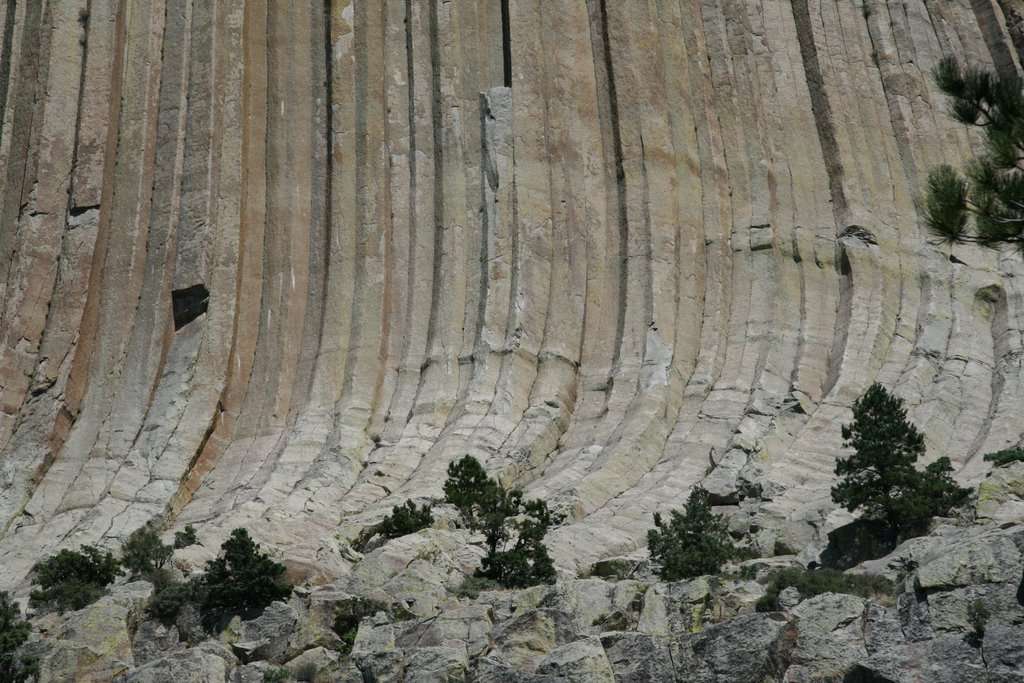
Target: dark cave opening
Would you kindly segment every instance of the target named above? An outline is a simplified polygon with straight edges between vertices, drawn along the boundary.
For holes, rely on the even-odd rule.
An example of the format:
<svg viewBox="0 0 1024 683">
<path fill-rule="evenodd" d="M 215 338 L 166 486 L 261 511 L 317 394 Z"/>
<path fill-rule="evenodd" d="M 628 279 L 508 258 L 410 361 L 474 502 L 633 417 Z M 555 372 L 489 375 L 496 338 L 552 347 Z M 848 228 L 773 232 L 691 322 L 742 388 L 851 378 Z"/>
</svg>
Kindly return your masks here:
<svg viewBox="0 0 1024 683">
<path fill-rule="evenodd" d="M 172 305 L 175 330 L 179 330 L 208 311 L 209 291 L 203 284 L 197 284 L 189 287 L 172 291 Z"/>
</svg>

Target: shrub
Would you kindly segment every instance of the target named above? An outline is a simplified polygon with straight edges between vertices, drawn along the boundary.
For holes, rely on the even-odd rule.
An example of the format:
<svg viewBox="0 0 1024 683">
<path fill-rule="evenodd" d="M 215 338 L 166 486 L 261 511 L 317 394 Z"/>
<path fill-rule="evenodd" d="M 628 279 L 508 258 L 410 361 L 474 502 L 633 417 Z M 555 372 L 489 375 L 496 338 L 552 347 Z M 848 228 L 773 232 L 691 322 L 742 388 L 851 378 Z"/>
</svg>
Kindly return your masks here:
<svg viewBox="0 0 1024 683">
<path fill-rule="evenodd" d="M 745 580 L 752 580 L 757 578 L 758 568 L 755 564 L 747 564 L 740 567 L 738 574 L 739 578 Z"/>
<path fill-rule="evenodd" d="M 778 601 L 779 594 L 788 587 L 795 587 L 803 599 L 826 593 L 842 593 L 867 598 L 892 595 L 894 591 L 894 585 L 883 577 L 877 576 L 848 574 L 830 569 L 807 570 L 800 568 L 787 568 L 774 573 L 771 577 L 765 594 L 756 604 L 757 611 L 762 612 L 774 611 L 780 608 Z"/>
<path fill-rule="evenodd" d="M 149 573 L 146 578 L 154 587 L 154 592 L 158 592 L 171 585 L 178 584 L 177 576 L 170 569 L 164 568 L 160 568 Z"/>
<path fill-rule="evenodd" d="M 1013 449 L 1006 449 L 984 455 L 984 461 L 991 462 L 997 467 L 1004 466 L 1017 462 L 1024 462 L 1024 449 L 1015 448 Z"/>
<path fill-rule="evenodd" d="M 282 683 L 291 680 L 291 675 L 288 669 L 283 667 L 272 667 L 265 670 L 263 674 L 263 683 Z"/>
<path fill-rule="evenodd" d="M 497 581 L 479 576 L 467 576 L 456 590 L 456 595 L 474 600 L 478 598 L 481 592 L 500 589 L 501 585 Z"/>
<path fill-rule="evenodd" d="M 987 623 L 991 615 L 990 611 L 981 600 L 976 600 L 968 606 L 968 621 L 972 628 L 972 632 L 969 636 L 969 640 L 976 646 L 980 646 L 984 638 Z"/>
<path fill-rule="evenodd" d="M 273 601 L 287 599 L 293 588 L 284 580 L 285 566 L 272 560 L 268 555 L 260 551 L 260 546 L 253 541 L 245 529 L 237 528 L 221 546 L 221 554 L 215 559 L 207 562 L 201 586 L 203 593 L 201 607 L 205 626 L 210 630 L 225 617 L 235 614 L 247 614 L 261 611 Z"/>
<path fill-rule="evenodd" d="M 487 552 L 477 573 L 479 577 L 491 579 L 506 587 L 515 588 L 554 582 L 556 576 L 554 566 L 543 540 L 548 530 L 558 520 L 544 501 L 524 499 L 523 493 L 516 489 L 509 490 L 486 475 L 481 465 L 470 455 L 448 465 L 448 478 L 444 486 L 446 501 L 457 507 L 465 523 L 472 529 L 484 533 Z"/>
<path fill-rule="evenodd" d="M 183 548 L 198 544 L 197 534 L 195 529 L 191 524 L 187 524 L 184 529 L 176 532 L 174 539 L 174 548 L 177 549 Z"/>
<path fill-rule="evenodd" d="M 194 581 L 179 583 L 168 583 L 154 593 L 147 607 L 148 613 L 167 627 L 175 623 L 182 609 L 188 604 L 200 602 L 199 582 Z"/>
<path fill-rule="evenodd" d="M 683 511 L 673 510 L 670 514 L 671 518 L 667 523 L 658 512 L 654 514 L 655 529 L 648 530 L 648 544 L 651 556 L 660 566 L 658 573 L 661 578 L 671 581 L 718 573 L 723 563 L 736 556 L 736 550 L 728 533 L 727 525 L 723 517 L 712 512 L 709 493 L 697 485 L 692 491 Z"/>
<path fill-rule="evenodd" d="M 334 622 L 334 630 L 342 641 L 341 651 L 346 655 L 350 653 L 356 638 L 361 620 L 382 611 L 388 611 L 387 605 L 377 601 L 358 597 L 354 597 L 343 601 L 338 604 Z"/>
<path fill-rule="evenodd" d="M 128 538 L 122 547 L 122 555 L 121 564 L 134 577 L 148 577 L 161 570 L 173 554 L 173 548 L 162 543 L 158 534 L 151 526 L 147 525 L 134 531 Z"/>
<path fill-rule="evenodd" d="M 34 582 L 40 587 L 30 593 L 30 605 L 55 607 L 60 611 L 81 609 L 99 598 L 107 585 L 114 581 L 120 571 L 119 563 L 110 552 L 101 550 L 94 546 L 84 545 L 78 551 L 64 550 L 36 564 Z"/>
<path fill-rule="evenodd" d="M 774 545 L 773 552 L 773 556 L 792 555 L 796 555 L 800 553 L 783 541 L 776 540 Z"/>
<path fill-rule="evenodd" d="M 425 504 L 418 508 L 412 501 L 407 501 L 402 505 L 393 507 L 391 514 L 384 518 L 381 522 L 366 529 L 362 532 L 353 545 L 358 550 L 364 550 L 374 538 L 388 540 L 417 532 L 432 525 L 434 521 L 431 505 Z"/>
<path fill-rule="evenodd" d="M 952 469 L 948 458 L 941 458 L 928 465 L 922 473 L 913 465 L 925 452 L 923 436 L 907 419 L 903 401 L 875 383 L 853 404 L 853 423 L 842 427 L 844 446 L 853 448 L 855 452 L 850 457 L 837 460 L 834 472 L 842 479 L 832 488 L 832 500 L 850 511 L 863 510 L 868 518 L 878 519 L 895 529 L 917 531 L 925 525 L 931 517 L 946 514 L 964 499 L 968 491 L 956 485 L 951 476 Z"/>
<path fill-rule="evenodd" d="M 0 683 L 21 683 L 36 675 L 37 668 L 35 659 L 18 654 L 18 650 L 28 639 L 31 629 L 31 625 L 20 618 L 20 611 L 17 605 L 11 601 L 7 592 L 0 592 Z"/>
<path fill-rule="evenodd" d="M 310 661 L 298 666 L 294 674 L 295 680 L 302 682 L 311 683 L 315 681 L 317 676 L 320 671 L 320 667 L 315 661 Z"/>
</svg>

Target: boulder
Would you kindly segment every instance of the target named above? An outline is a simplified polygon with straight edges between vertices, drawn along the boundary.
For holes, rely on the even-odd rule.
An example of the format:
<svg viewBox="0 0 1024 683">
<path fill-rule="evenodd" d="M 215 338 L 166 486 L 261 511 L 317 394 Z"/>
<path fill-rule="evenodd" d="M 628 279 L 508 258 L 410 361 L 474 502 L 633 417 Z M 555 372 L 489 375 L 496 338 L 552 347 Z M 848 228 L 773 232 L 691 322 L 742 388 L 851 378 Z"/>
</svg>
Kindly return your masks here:
<svg viewBox="0 0 1024 683">
<path fill-rule="evenodd" d="M 474 683 L 564 683 L 564 680 L 556 676 L 523 671 L 506 662 L 490 657 L 484 657 L 477 661 Z"/>
<path fill-rule="evenodd" d="M 796 637 L 795 628 L 779 614 L 760 613 L 740 616 L 725 622 L 711 626 L 699 633 L 686 635 L 673 639 L 670 644 L 671 660 L 675 665 L 676 679 L 693 683 L 732 683 L 738 681 L 755 681 L 774 680 L 782 676 L 782 663 L 786 661 Z"/>
<path fill-rule="evenodd" d="M 265 660 L 280 664 L 289 659 L 302 650 L 303 643 L 295 643 L 294 638 L 299 633 L 298 626 L 300 622 L 297 610 L 290 604 L 278 601 L 271 604 L 257 618 L 241 621 L 238 625 L 231 644 L 236 653 L 245 661 Z"/>
<path fill-rule="evenodd" d="M 152 584 L 140 581 L 112 587 L 111 592 L 83 609 L 63 615 L 63 619 L 57 621 L 53 630 L 45 634 L 46 648 L 39 662 L 39 683 L 71 681 L 109 681 L 135 665 L 131 634 L 142 620 L 146 604 L 152 594 Z"/>
<path fill-rule="evenodd" d="M 168 627 L 158 621 L 150 619 L 142 622 L 137 629 L 132 640 L 132 647 L 135 665 L 139 666 L 160 658 L 176 651 L 185 649 L 186 645 L 180 642 L 177 626 L 173 625 Z"/>
<path fill-rule="evenodd" d="M 457 644 L 468 651 L 469 656 L 477 656 L 488 646 L 492 630 L 491 611 L 487 605 L 472 604 L 447 610 L 436 617 L 407 625 L 397 634 L 396 643 L 399 647 L 427 647 Z"/>
<path fill-rule="evenodd" d="M 986 627 L 982 643 L 982 652 L 991 683 L 1024 683 L 1024 624 L 1013 624 L 993 623 Z"/>
<path fill-rule="evenodd" d="M 965 539 L 960 542 L 945 545 L 936 551 L 917 571 L 917 583 L 922 589 L 951 588 L 975 584 L 1020 581 L 1022 560 L 1020 549 L 1011 535 L 997 531 Z"/>
<path fill-rule="evenodd" d="M 638 558 L 621 557 L 603 559 L 596 562 L 591 566 L 590 574 L 594 577 L 619 580 L 629 578 L 636 574 L 642 563 Z"/>
<path fill-rule="evenodd" d="M 355 566 L 344 588 L 352 593 L 388 602 L 399 601 L 411 612 L 421 618 L 432 617 L 439 613 L 450 589 L 455 588 L 478 567 L 483 553 L 482 549 L 468 544 L 469 532 L 437 529 L 425 529 L 413 534 L 394 539 L 369 553 Z"/>
<path fill-rule="evenodd" d="M 528 672 L 535 672 L 542 659 L 557 647 L 575 640 L 576 634 L 571 616 L 559 610 L 549 609 L 537 609 L 528 611 L 500 625 L 494 630 L 493 645 L 490 651 L 491 656 L 510 665 L 516 669 Z"/>
<path fill-rule="evenodd" d="M 654 584 L 643 594 L 643 606 L 637 627 L 640 632 L 655 635 L 680 634 L 698 630 L 702 627 L 705 613 L 712 600 L 712 588 L 708 577 L 701 577 L 688 581 Z"/>
<path fill-rule="evenodd" d="M 778 604 L 781 609 L 787 610 L 795 607 L 801 602 L 801 596 L 799 591 L 795 586 L 790 586 L 779 592 L 778 600 Z"/>
<path fill-rule="evenodd" d="M 168 655 L 150 662 L 132 671 L 117 679 L 117 683 L 224 683 L 234 667 L 232 661 L 209 647 L 201 646 Z"/>
<path fill-rule="evenodd" d="M 302 622 L 298 625 L 303 634 L 298 638 L 308 646 L 322 646 L 329 649 L 339 649 L 342 641 L 334 630 L 335 619 L 340 605 L 350 602 L 355 596 L 334 586 L 323 586 L 312 590 L 306 598 Z"/>
<path fill-rule="evenodd" d="M 537 670 L 538 673 L 552 675 L 570 683 L 615 683 L 615 676 L 599 639 L 592 637 L 560 646 L 551 651 L 540 663 Z"/>
<path fill-rule="evenodd" d="M 865 601 L 858 597 L 844 594 L 824 593 L 804 601 L 792 610 L 798 633 L 796 643 L 790 655 L 793 665 L 790 669 L 791 674 L 808 680 L 825 679 L 829 676 L 840 675 L 857 662 L 865 660 L 867 655 L 863 639 L 863 615 L 865 611 Z"/>
<path fill-rule="evenodd" d="M 615 680 L 621 683 L 645 683 L 649 681 L 674 681 L 675 675 L 669 644 L 669 638 L 633 632 L 609 632 L 599 636 L 607 658 L 615 676 Z"/>
<path fill-rule="evenodd" d="M 920 672 L 918 679 L 932 683 L 989 683 L 989 677 L 986 671 L 981 649 L 973 646 L 961 635 L 944 635 L 940 634 L 922 646 L 919 660 Z"/>
<path fill-rule="evenodd" d="M 982 607 L 989 615 L 999 615 L 999 619 L 1005 621 L 1015 621 L 1024 620 L 1024 608 L 1016 601 L 1017 586 L 1013 583 L 1008 583 L 969 585 L 948 590 L 932 591 L 927 594 L 929 621 L 932 631 L 948 633 L 963 633 L 973 630 L 970 612 L 975 605 Z"/>
<path fill-rule="evenodd" d="M 424 647 L 418 648 L 411 652 L 406 659 L 405 683 L 461 683 L 466 680 L 469 666 L 469 657 L 465 646 L 454 645 L 439 647 Z"/>
<path fill-rule="evenodd" d="M 296 680 L 306 681 L 310 683 L 330 683 L 336 680 L 341 658 L 340 653 L 321 647 L 317 647 L 305 651 L 287 662 L 284 666 Z"/>
<path fill-rule="evenodd" d="M 637 623 L 643 603 L 644 587 L 639 581 L 620 581 L 612 583 L 601 579 L 593 578 L 567 581 L 558 583 L 544 600 L 544 605 L 555 607 L 573 616 L 575 630 L 579 632 L 596 635 L 606 630 L 621 630 Z"/>
<path fill-rule="evenodd" d="M 993 468 L 979 485 L 976 507 L 977 518 L 991 520 L 997 523 L 1016 522 L 1024 518 L 1024 462 L 1015 462 L 1007 465 Z"/>
</svg>

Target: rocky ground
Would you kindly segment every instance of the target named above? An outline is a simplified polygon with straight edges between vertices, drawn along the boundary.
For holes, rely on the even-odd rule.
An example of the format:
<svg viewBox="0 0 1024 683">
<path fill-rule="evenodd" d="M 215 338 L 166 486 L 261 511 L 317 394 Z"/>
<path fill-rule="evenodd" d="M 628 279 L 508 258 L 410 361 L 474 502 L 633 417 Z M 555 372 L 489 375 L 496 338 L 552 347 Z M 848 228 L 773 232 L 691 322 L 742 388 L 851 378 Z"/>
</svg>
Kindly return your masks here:
<svg viewBox="0 0 1024 683">
<path fill-rule="evenodd" d="M 1019 506 L 1024 462 L 996 469 L 981 488 L 969 519 L 937 520 L 929 535 L 905 541 L 884 558 L 862 562 L 848 572 L 884 576 L 895 583 L 895 594 L 866 598 L 832 592 L 806 598 L 792 587 L 780 593 L 780 611 L 757 612 L 755 606 L 774 570 L 808 564 L 813 550 L 729 564 L 721 574 L 673 583 L 659 581 L 642 554 L 598 562 L 587 577 L 562 576 L 556 584 L 517 590 L 468 590 L 465 582 L 483 554 L 475 539 L 439 514 L 437 526 L 389 542 L 356 559 L 352 573 L 328 585 L 297 587 L 289 602 L 274 602 L 264 613 L 247 621 L 237 617 L 215 638 L 202 632 L 195 611 L 187 607 L 172 626 L 148 618 L 144 608 L 154 589 L 146 582 L 119 583 L 102 599 L 79 612 L 37 616 L 31 650 L 41 656 L 41 681 L 120 681 L 124 683 L 304 681 L 561 681 L 812 682 L 1024 682 L 1024 522 L 1001 520 Z M 195 546 L 177 551 L 175 565 L 187 572 L 211 552 Z M 335 628 L 338 613 L 355 614 L 348 643 Z M 370 600 L 376 603 L 361 620 L 357 611 Z M 972 617 L 981 605 L 987 618 Z"/>
</svg>

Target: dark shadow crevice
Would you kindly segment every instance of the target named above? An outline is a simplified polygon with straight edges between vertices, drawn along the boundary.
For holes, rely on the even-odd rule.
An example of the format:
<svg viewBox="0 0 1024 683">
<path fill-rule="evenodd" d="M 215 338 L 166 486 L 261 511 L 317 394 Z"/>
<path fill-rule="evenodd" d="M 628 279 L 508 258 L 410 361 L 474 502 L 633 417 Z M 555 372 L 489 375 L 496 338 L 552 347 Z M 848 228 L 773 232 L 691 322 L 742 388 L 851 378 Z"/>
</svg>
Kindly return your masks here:
<svg viewBox="0 0 1024 683">
<path fill-rule="evenodd" d="M 197 284 L 189 287 L 172 291 L 172 302 L 175 331 L 180 329 L 207 312 L 209 299 L 209 292 L 205 285 Z"/>
</svg>

